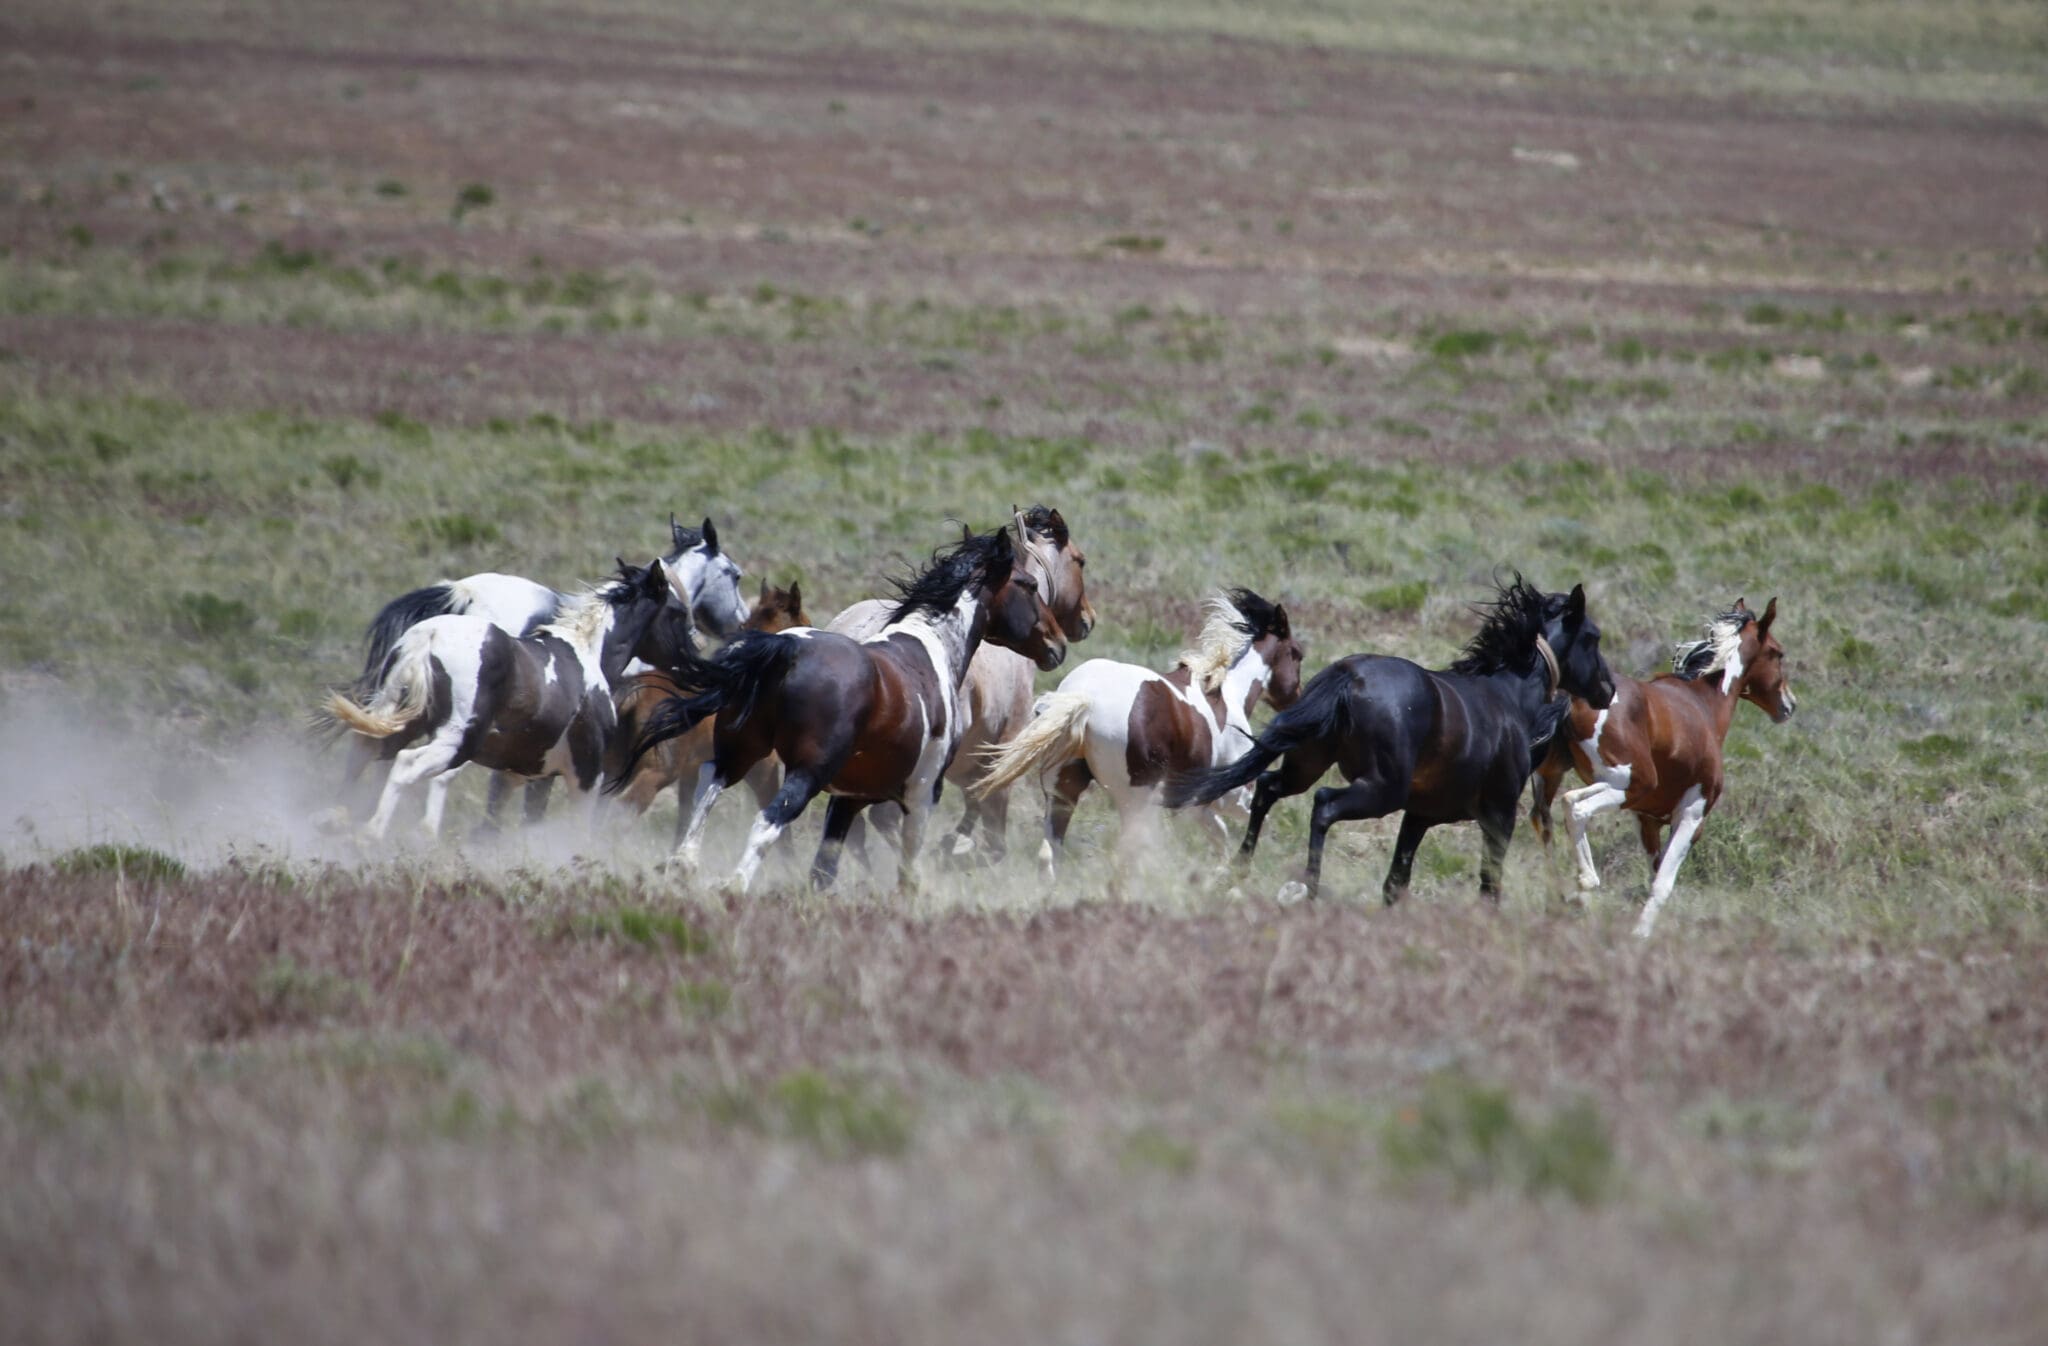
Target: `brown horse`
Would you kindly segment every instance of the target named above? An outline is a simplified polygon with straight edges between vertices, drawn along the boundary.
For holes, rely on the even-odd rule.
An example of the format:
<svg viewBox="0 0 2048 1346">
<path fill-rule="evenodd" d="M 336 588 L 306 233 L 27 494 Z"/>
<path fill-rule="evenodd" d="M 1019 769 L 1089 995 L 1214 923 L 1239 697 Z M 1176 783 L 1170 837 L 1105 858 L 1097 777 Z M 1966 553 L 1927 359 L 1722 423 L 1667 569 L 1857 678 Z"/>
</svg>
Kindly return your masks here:
<svg viewBox="0 0 2048 1346">
<path fill-rule="evenodd" d="M 1547 850 L 1551 841 L 1551 805 L 1568 765 L 1588 784 L 1564 795 L 1579 868 L 1578 887 L 1585 892 L 1600 887 L 1585 828 L 1588 819 L 1617 808 L 1633 812 L 1654 874 L 1649 897 L 1635 931 L 1646 938 L 1674 887 L 1676 875 L 1707 814 L 1715 807 L 1723 788 L 1722 747 L 1738 701 L 1752 701 L 1780 724 L 1792 716 L 1797 705 L 1785 671 L 1783 648 L 1772 633 L 1777 601 L 1773 597 L 1760 619 L 1738 598 L 1732 608 L 1705 625 L 1705 638 L 1678 646 L 1672 672 L 1646 682 L 1619 676 L 1613 705 L 1600 712 L 1574 697 L 1567 733 L 1560 733 L 1535 778 L 1531 819 Z M 1660 842 L 1665 825 L 1672 827 L 1668 845 Z"/>
<path fill-rule="evenodd" d="M 963 690 L 971 720 L 946 778 L 961 789 L 966 807 L 949 845 L 950 855 L 963 859 L 979 846 L 989 863 L 1000 861 L 1006 850 L 1009 786 L 981 795 L 973 792 L 983 755 L 1012 741 L 1033 718 L 1034 670 L 1031 661 L 1009 650 L 985 643 L 972 660 Z M 1022 538 L 1023 565 L 1038 583 L 1040 594 L 1069 643 L 1087 639 L 1097 618 L 1086 594 L 1086 558 L 1058 509 L 1037 504 L 1012 511 L 1013 532 Z M 858 640 L 876 633 L 887 619 L 890 603 L 877 599 L 854 603 L 831 620 L 827 628 Z M 893 833 L 901 815 L 892 805 L 877 805 L 869 814 L 884 833 Z M 861 831 L 857 826 L 849 843 L 856 854 L 862 853 Z"/>
<path fill-rule="evenodd" d="M 705 720 L 685 735 L 666 741 L 642 758 L 619 794 L 634 816 L 643 815 L 661 791 L 684 780 L 694 781 L 698 768 L 712 756 L 712 725 Z M 667 699 L 682 693 L 671 674 L 658 670 L 637 675 L 623 684 L 617 693 L 618 728 L 606 766 L 608 775 L 616 778 L 649 716 Z M 743 630 L 773 633 L 812 625 L 803 609 L 800 585 L 792 584 L 787 590 L 772 586 L 764 579 Z M 781 776 L 773 759 L 760 763 L 746 778 L 762 806 L 773 797 Z M 688 798 L 678 798 L 677 841 L 688 820 Z"/>
<path fill-rule="evenodd" d="M 720 792 L 773 752 L 786 768 L 782 786 L 757 818 L 732 880 L 745 891 L 766 850 L 818 793 L 830 794 L 824 837 L 811 871 L 814 887 L 830 886 L 848 829 L 863 808 L 882 801 L 905 809 L 899 882 L 906 889 L 914 884 L 913 864 L 944 772 L 965 729 L 961 693 L 969 662 L 984 639 L 1017 650 L 1048 671 L 1065 660 L 1066 641 L 1025 566 L 1011 528 L 965 538 L 899 587 L 900 598 L 883 630 L 864 641 L 803 627 L 775 634 L 745 632 L 709 660 L 687 657 L 675 676 L 686 697 L 671 697 L 649 718 L 625 770 L 654 746 L 715 715 L 712 758 L 699 770 L 688 827 L 675 857 L 685 870 L 694 869 L 705 818 Z"/>
</svg>

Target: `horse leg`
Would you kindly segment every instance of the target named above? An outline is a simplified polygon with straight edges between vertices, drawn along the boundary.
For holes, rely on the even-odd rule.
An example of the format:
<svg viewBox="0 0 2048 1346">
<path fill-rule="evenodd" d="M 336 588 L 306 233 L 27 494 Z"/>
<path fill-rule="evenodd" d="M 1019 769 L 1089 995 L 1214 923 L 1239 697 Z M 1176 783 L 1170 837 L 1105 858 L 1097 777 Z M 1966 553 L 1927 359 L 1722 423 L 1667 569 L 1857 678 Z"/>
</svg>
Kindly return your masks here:
<svg viewBox="0 0 2048 1346">
<path fill-rule="evenodd" d="M 1510 797 L 1503 801 L 1490 801 L 1480 804 L 1477 821 L 1482 831 L 1483 849 L 1481 863 L 1480 886 L 1481 896 L 1498 906 L 1502 899 L 1501 882 L 1505 858 L 1515 827 L 1516 798 Z"/>
<path fill-rule="evenodd" d="M 1239 850 L 1240 861 L 1247 861 L 1255 851 L 1266 815 L 1279 800 L 1305 792 L 1328 770 L 1334 760 L 1334 754 L 1322 745 L 1310 743 L 1291 751 L 1282 758 L 1279 766 L 1258 777 L 1250 808 L 1245 838 Z"/>
<path fill-rule="evenodd" d="M 1637 814 L 1637 820 L 1640 839 L 1645 850 L 1651 875 L 1653 880 L 1662 856 L 1664 821 L 1646 814 Z"/>
<path fill-rule="evenodd" d="M 532 780 L 526 783 L 523 804 L 523 821 L 528 827 L 536 826 L 544 820 L 554 779 L 550 776 Z"/>
<path fill-rule="evenodd" d="M 758 816 L 750 832 L 744 851 L 732 877 L 731 886 L 742 895 L 747 891 L 766 851 L 821 790 L 821 778 L 801 769 L 788 772 L 773 800 Z"/>
<path fill-rule="evenodd" d="M 1049 884 L 1054 880 L 1057 861 L 1074 812 L 1081 798 L 1093 780 L 1092 772 L 1085 760 L 1075 760 L 1060 766 L 1046 790 L 1047 808 L 1044 825 L 1044 837 L 1039 852 L 1040 871 L 1043 881 Z"/>
<path fill-rule="evenodd" d="M 810 872 L 811 885 L 814 891 L 826 891 L 833 885 L 846 836 L 866 802 L 833 795 L 828 802 L 823 835 Z"/>
<path fill-rule="evenodd" d="M 1622 807 L 1627 797 L 1626 788 L 1604 782 L 1597 782 L 1565 794 L 1567 826 L 1573 840 L 1578 866 L 1578 886 L 1581 891 L 1598 890 L 1601 881 L 1594 866 L 1586 824 L 1592 817 Z"/>
<path fill-rule="evenodd" d="M 1561 786 L 1566 764 L 1554 751 L 1545 758 L 1531 778 L 1531 806 L 1529 816 L 1530 822 L 1548 857 L 1553 839 L 1552 807 Z"/>
<path fill-rule="evenodd" d="M 488 776 L 484 819 L 475 829 L 477 836 L 495 835 L 500 829 L 500 817 L 503 806 L 512 789 L 512 778 L 501 772 L 491 772 Z"/>
<path fill-rule="evenodd" d="M 917 890 L 915 863 L 920 850 L 924 831 L 934 808 L 937 793 L 936 785 L 932 793 L 911 790 L 901 814 L 900 855 L 897 891 L 899 895 L 912 896 Z"/>
<path fill-rule="evenodd" d="M 947 842 L 945 858 L 949 864 L 963 865 L 976 849 L 975 834 L 983 823 L 983 802 L 975 798 L 971 792 L 962 790 L 963 814 Z"/>
<path fill-rule="evenodd" d="M 1311 818 L 1308 858 L 1303 877 L 1304 896 L 1314 898 L 1318 891 L 1323 849 L 1329 827 L 1338 821 L 1353 821 L 1383 816 L 1401 805 L 1392 791 L 1377 779 L 1358 779 L 1343 787 L 1326 787 L 1317 791 Z"/>
<path fill-rule="evenodd" d="M 693 794 L 679 809 L 678 840 L 672 855 L 672 862 L 687 876 L 695 873 L 699 863 L 702 834 L 712 806 L 725 787 L 725 781 L 719 777 L 717 762 L 706 761 L 699 769 Z"/>
<path fill-rule="evenodd" d="M 1649 899 L 1634 930 L 1639 937 L 1647 938 L 1652 932 L 1658 913 L 1671 894 L 1677 874 L 1709 808 L 1701 787 L 1694 785 L 1685 792 L 1675 813 L 1670 840 L 1658 864 Z"/>
<path fill-rule="evenodd" d="M 439 838 L 449 790 L 456 777 L 457 772 L 450 770 L 436 775 L 428 782 L 424 822 L 425 829 L 430 836 Z M 494 773 L 492 777 L 493 781 L 501 778 Z"/>
<path fill-rule="evenodd" d="M 395 758 L 376 811 L 367 826 L 370 836 L 380 840 L 385 836 L 396 808 L 406 790 L 420 781 L 452 771 L 460 764 L 460 736 L 451 735 L 400 751 Z"/>
<path fill-rule="evenodd" d="M 1421 841 L 1433 823 L 1410 811 L 1404 814 L 1394 848 L 1389 870 L 1383 884 L 1383 900 L 1389 907 L 1408 896 L 1413 863 Z"/>
</svg>

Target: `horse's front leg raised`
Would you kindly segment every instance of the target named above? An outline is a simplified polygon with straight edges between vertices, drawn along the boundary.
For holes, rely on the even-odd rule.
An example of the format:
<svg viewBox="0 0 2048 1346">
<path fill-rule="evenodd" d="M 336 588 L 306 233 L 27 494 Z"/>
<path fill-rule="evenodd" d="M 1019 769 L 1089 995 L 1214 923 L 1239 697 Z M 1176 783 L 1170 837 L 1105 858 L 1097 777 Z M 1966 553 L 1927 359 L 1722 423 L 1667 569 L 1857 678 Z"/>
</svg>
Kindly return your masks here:
<svg viewBox="0 0 2048 1346">
<path fill-rule="evenodd" d="M 1623 806 L 1627 797 L 1627 786 L 1602 781 L 1565 793 L 1566 823 L 1574 844 L 1578 867 L 1578 886 L 1581 891 L 1598 890 L 1601 881 L 1593 861 L 1586 824 L 1591 818 Z"/>
</svg>

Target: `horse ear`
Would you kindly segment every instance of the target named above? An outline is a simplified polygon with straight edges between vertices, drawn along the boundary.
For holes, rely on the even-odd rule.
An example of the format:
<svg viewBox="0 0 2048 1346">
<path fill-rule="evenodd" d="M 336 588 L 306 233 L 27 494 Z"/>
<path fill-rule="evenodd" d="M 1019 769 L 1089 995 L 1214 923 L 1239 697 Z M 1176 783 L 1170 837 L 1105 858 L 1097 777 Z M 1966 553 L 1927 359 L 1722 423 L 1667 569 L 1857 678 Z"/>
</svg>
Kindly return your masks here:
<svg viewBox="0 0 2048 1346">
<path fill-rule="evenodd" d="M 671 511 L 670 520 L 672 542 L 679 550 L 684 542 L 683 531 L 675 516 Z"/>
<path fill-rule="evenodd" d="M 1585 610 L 1585 595 L 1582 584 L 1575 584 L 1567 599 L 1565 610 L 1565 615 L 1567 619 L 1575 620 L 1583 617 Z"/>
<path fill-rule="evenodd" d="M 1767 634 L 1776 616 L 1776 596 L 1774 595 L 1767 605 L 1766 609 L 1758 624 L 1758 631 L 1759 637 Z"/>
<path fill-rule="evenodd" d="M 705 516 L 702 525 L 702 534 L 703 542 L 708 554 L 716 555 L 719 547 L 715 526 L 710 516 Z"/>
<path fill-rule="evenodd" d="M 802 602 L 800 588 L 800 582 L 793 581 L 787 591 L 787 606 L 792 614 L 802 612 Z"/>
</svg>

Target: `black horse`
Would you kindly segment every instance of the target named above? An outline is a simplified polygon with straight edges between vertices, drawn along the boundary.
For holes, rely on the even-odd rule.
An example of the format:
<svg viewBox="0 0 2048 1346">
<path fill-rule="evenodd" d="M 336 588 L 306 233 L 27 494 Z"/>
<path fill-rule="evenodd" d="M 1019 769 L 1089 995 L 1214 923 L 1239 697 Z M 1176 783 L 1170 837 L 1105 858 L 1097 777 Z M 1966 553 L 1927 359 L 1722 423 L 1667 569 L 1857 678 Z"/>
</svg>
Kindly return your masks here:
<svg viewBox="0 0 2048 1346">
<path fill-rule="evenodd" d="M 1302 793 L 1336 764 L 1347 783 L 1317 791 L 1303 881 L 1307 896 L 1316 895 L 1326 834 L 1332 823 L 1405 813 L 1382 894 L 1390 906 L 1406 893 L 1416 849 L 1429 827 L 1477 819 L 1485 836 L 1481 894 L 1498 902 L 1501 871 L 1525 784 L 1570 705 L 1560 688 L 1604 709 L 1615 694 L 1612 676 L 1599 650 L 1599 629 L 1586 613 L 1582 586 L 1566 594 L 1545 594 L 1516 574 L 1491 603 L 1478 606 L 1484 621 L 1461 658 L 1446 671 L 1432 671 L 1395 656 L 1353 655 L 1323 670 L 1305 686 L 1297 703 L 1272 721 L 1245 755 L 1231 764 L 1181 777 L 1170 784 L 1164 800 L 1169 808 L 1207 802 L 1257 780 L 1241 858 L 1254 852 L 1265 816 L 1277 800 Z M 1285 753 L 1277 770 L 1264 769 Z"/>
</svg>

